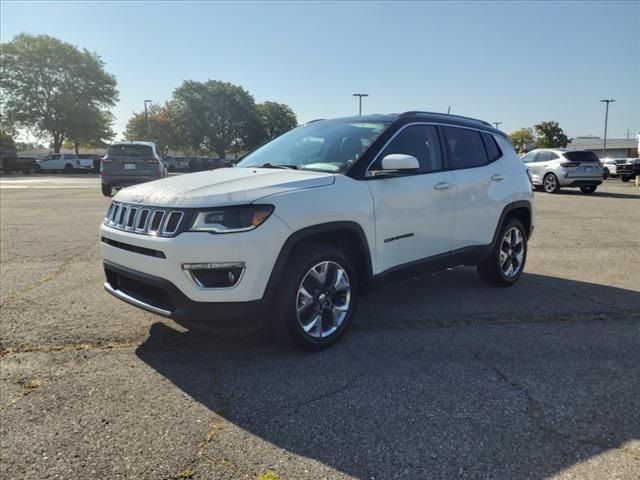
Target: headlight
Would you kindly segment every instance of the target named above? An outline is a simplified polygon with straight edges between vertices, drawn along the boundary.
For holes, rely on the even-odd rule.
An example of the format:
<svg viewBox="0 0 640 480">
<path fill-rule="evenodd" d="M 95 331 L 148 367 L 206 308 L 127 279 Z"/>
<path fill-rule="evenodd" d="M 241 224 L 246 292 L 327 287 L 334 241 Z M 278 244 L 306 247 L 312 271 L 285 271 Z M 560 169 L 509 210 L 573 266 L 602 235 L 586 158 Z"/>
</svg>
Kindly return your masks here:
<svg viewBox="0 0 640 480">
<path fill-rule="evenodd" d="M 224 233 L 241 232 L 251 230 L 259 226 L 270 216 L 274 209 L 273 205 L 249 205 L 247 206 L 231 207 L 205 210 L 198 212 L 191 227 L 191 231 L 203 231 L 217 233 Z"/>
</svg>

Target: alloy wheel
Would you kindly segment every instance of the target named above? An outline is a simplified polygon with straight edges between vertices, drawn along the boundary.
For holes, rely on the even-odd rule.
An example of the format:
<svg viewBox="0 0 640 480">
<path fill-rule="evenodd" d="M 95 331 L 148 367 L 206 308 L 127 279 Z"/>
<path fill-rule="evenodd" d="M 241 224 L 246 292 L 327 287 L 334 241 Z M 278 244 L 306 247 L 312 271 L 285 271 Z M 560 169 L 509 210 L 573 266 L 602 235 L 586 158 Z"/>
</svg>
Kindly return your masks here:
<svg viewBox="0 0 640 480">
<path fill-rule="evenodd" d="M 351 284 L 346 270 L 336 262 L 330 261 L 325 261 L 317 264 L 308 270 L 299 286 L 296 299 L 296 312 L 299 325 L 306 334 L 314 338 L 325 338 L 336 332 L 345 320 L 349 311 L 351 296 Z"/>
<path fill-rule="evenodd" d="M 556 177 L 552 174 L 545 176 L 544 183 L 545 191 L 549 192 L 553 192 L 556 190 L 557 186 L 557 182 Z"/>
<path fill-rule="evenodd" d="M 520 273 L 524 261 L 525 247 L 524 237 L 520 229 L 511 226 L 504 235 L 501 245 L 499 260 L 502 273 L 505 277 L 510 279 L 515 277 Z"/>
</svg>

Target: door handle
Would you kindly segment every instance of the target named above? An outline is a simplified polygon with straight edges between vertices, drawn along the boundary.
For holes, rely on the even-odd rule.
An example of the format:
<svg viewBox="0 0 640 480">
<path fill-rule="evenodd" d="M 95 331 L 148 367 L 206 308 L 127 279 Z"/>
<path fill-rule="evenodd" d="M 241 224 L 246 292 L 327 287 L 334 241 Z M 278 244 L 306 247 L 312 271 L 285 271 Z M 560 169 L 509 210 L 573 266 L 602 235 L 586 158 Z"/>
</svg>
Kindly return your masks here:
<svg viewBox="0 0 640 480">
<path fill-rule="evenodd" d="M 491 180 L 496 181 L 502 181 L 505 177 L 503 175 L 499 174 L 495 174 L 491 176 Z"/>
<path fill-rule="evenodd" d="M 437 190 L 443 190 L 447 189 L 451 187 L 451 184 L 447 182 L 440 182 L 436 184 L 435 184 L 433 188 Z"/>
</svg>

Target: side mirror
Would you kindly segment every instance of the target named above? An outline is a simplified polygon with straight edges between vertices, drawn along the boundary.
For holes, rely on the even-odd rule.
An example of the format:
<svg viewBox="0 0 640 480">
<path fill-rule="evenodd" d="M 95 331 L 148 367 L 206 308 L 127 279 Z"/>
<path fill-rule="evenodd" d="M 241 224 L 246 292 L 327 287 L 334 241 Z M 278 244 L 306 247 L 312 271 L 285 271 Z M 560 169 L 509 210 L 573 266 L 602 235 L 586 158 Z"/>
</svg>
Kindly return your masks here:
<svg viewBox="0 0 640 480">
<path fill-rule="evenodd" d="M 385 156 L 382 160 L 381 165 L 383 171 L 392 171 L 419 170 L 419 162 L 417 158 L 413 156 L 405 154 L 390 154 Z"/>
</svg>

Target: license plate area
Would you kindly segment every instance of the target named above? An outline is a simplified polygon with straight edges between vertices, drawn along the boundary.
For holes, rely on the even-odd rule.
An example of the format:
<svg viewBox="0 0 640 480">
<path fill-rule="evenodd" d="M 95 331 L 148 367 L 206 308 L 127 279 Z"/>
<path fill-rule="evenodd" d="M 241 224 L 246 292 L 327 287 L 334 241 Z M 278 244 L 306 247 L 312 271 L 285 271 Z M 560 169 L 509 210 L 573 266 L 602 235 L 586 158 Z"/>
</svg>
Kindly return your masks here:
<svg viewBox="0 0 640 480">
<path fill-rule="evenodd" d="M 136 165 L 131 163 L 125 163 L 124 165 L 124 169 L 127 170 L 134 170 L 136 169 Z"/>
</svg>

